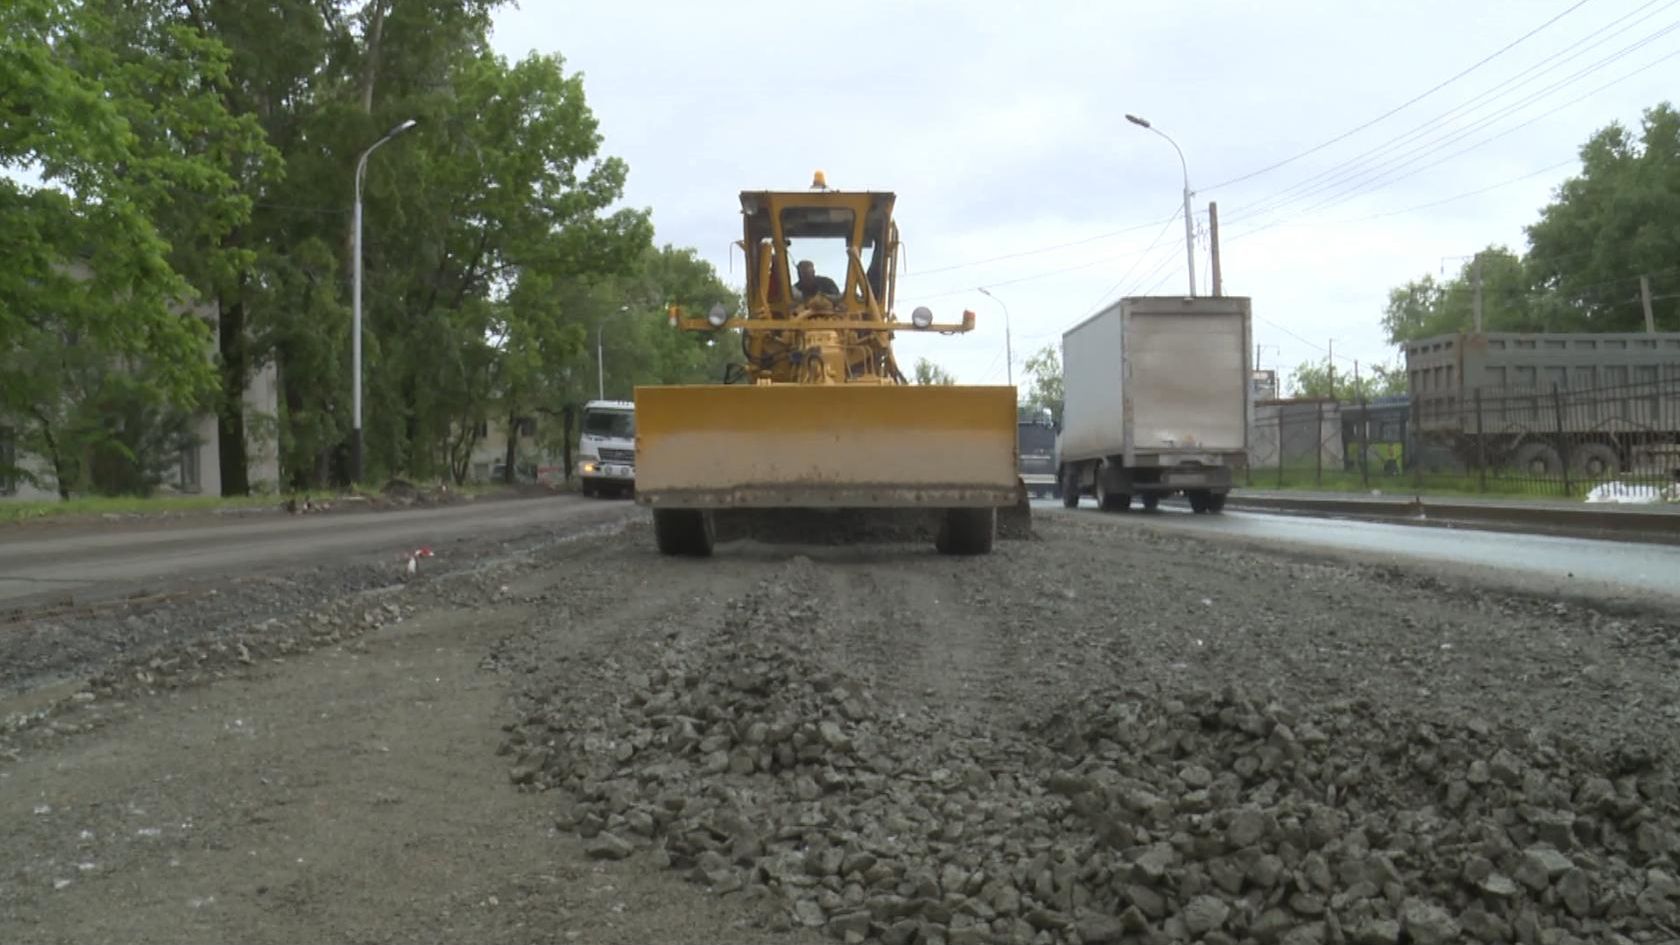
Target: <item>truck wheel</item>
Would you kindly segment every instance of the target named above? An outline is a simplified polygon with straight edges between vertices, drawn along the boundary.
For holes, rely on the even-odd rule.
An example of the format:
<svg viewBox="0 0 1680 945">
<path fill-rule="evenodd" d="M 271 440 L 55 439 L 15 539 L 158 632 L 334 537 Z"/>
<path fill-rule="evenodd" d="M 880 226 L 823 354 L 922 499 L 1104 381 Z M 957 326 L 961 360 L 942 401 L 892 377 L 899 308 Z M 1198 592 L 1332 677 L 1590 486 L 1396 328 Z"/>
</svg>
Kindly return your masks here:
<svg viewBox="0 0 1680 945">
<path fill-rule="evenodd" d="M 1518 474 L 1525 475 L 1551 477 L 1561 476 L 1565 466 L 1558 452 L 1548 444 L 1539 442 L 1528 442 L 1519 447 L 1512 456 L 1512 464 Z"/>
<path fill-rule="evenodd" d="M 992 508 L 958 508 L 946 510 L 936 541 L 936 549 L 940 554 L 955 555 L 977 555 L 991 553 L 996 533 L 996 510 Z"/>
<path fill-rule="evenodd" d="M 1570 460 L 1572 468 L 1578 475 L 1595 479 L 1611 477 L 1621 472 L 1620 457 L 1615 449 L 1603 443 L 1587 443 L 1573 446 L 1570 452 Z"/>
<path fill-rule="evenodd" d="M 1147 511 L 1155 511 L 1158 507 L 1161 496 L 1157 493 L 1145 493 L 1140 496 L 1140 501 L 1143 509 Z"/>
<path fill-rule="evenodd" d="M 1110 492 L 1103 482 L 1100 470 L 1097 475 L 1097 481 L 1096 492 L 1099 509 L 1106 512 L 1116 512 L 1129 510 L 1132 497 L 1128 494 Z"/>
<path fill-rule="evenodd" d="M 580 492 L 583 497 L 590 498 L 596 497 L 597 493 L 596 487 L 588 480 L 583 480 L 580 484 Z"/>
<path fill-rule="evenodd" d="M 653 513 L 654 527 L 657 546 L 662 554 L 674 556 L 706 557 L 712 555 L 714 540 L 713 518 L 705 511 L 697 509 L 655 509 Z"/>
<path fill-rule="evenodd" d="M 1212 495 L 1208 490 L 1191 490 L 1186 492 L 1186 497 L 1193 513 L 1201 514 L 1209 512 Z"/>
<path fill-rule="evenodd" d="M 1068 466 L 1063 469 L 1061 481 L 1061 498 L 1063 506 L 1070 509 L 1077 508 L 1079 503 L 1081 488 L 1079 472 L 1077 466 Z"/>
<path fill-rule="evenodd" d="M 1217 514 L 1222 512 L 1227 500 L 1227 493 L 1211 493 L 1208 498 L 1207 505 L 1207 511 L 1211 514 Z"/>
</svg>

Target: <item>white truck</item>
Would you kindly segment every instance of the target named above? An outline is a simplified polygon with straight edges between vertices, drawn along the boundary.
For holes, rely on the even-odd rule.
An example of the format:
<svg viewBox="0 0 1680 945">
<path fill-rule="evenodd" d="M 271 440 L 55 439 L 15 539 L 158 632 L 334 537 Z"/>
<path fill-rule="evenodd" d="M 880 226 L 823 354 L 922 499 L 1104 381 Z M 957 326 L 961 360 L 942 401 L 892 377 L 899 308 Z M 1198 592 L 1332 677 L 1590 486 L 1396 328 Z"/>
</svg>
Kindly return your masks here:
<svg viewBox="0 0 1680 945">
<path fill-rule="evenodd" d="M 577 459 L 577 470 L 583 495 L 593 497 L 609 493 L 627 496 L 633 492 L 635 481 L 635 428 L 634 403 L 626 401 L 591 400 L 583 408 Z"/>
<path fill-rule="evenodd" d="M 1183 492 L 1195 513 L 1221 512 L 1236 474 L 1247 465 L 1251 328 L 1251 300 L 1243 297 L 1137 297 L 1123 299 L 1066 332 L 1063 338 L 1064 406 L 1055 449 L 1062 504 L 1073 509 L 1083 494 L 1094 494 L 1103 511 L 1124 511 L 1136 496 L 1145 509 L 1154 509 L 1163 496 Z"/>
</svg>

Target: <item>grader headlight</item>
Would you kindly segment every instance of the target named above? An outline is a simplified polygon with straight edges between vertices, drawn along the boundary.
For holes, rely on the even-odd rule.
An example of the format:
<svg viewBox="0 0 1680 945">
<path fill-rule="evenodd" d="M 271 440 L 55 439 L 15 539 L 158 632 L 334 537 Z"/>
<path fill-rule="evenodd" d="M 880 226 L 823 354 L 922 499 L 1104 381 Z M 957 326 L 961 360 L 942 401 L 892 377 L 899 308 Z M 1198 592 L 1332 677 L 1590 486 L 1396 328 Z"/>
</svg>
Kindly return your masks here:
<svg viewBox="0 0 1680 945">
<path fill-rule="evenodd" d="M 913 311 L 911 316 L 912 324 L 919 329 L 926 329 L 933 323 L 933 314 L 929 308 L 925 306 L 918 306 Z"/>
<path fill-rule="evenodd" d="M 715 303 L 708 313 L 707 320 L 710 325 L 715 328 L 721 328 L 728 320 L 728 310 L 720 303 Z"/>
</svg>

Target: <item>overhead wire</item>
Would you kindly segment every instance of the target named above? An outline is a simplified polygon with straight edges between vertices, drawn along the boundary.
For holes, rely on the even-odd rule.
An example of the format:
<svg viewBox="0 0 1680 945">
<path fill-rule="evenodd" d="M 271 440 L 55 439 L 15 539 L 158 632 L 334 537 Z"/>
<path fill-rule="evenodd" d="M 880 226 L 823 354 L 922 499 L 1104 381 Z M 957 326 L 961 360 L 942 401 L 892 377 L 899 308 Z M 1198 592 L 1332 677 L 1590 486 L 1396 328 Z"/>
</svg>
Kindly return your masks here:
<svg viewBox="0 0 1680 945">
<path fill-rule="evenodd" d="M 1643 6 L 1589 33 L 1566 48 L 1548 56 L 1476 95 L 1358 154 L 1313 173 L 1282 189 L 1250 203 L 1240 211 L 1248 215 L 1289 202 L 1303 190 L 1345 179 L 1350 172 L 1354 173 L 1371 158 L 1381 156 L 1436 130 L 1444 123 L 1460 115 L 1468 108 L 1492 95 L 1497 100 L 1540 77 L 1530 73 L 1551 71 L 1676 4 L 1679 0 L 1651 0 Z M 1595 42 L 1588 41 L 1660 2 L 1663 6 L 1640 20 L 1617 29 Z"/>
<path fill-rule="evenodd" d="M 1470 74 L 1534 36 L 1585 4 L 1588 0 L 1580 0 L 1516 39 L 1468 67 L 1386 112 L 1317 145 L 1280 161 L 1204 188 L 1203 191 L 1212 191 L 1249 180 L 1281 168 L 1309 156 L 1373 126 L 1400 112 Z"/>
<path fill-rule="evenodd" d="M 1554 106 L 1534 117 L 1421 166 L 1413 165 L 1512 115 L 1578 79 L 1607 65 L 1628 52 L 1624 51 L 1553 85 L 1483 121 L 1436 138 L 1427 144 L 1351 176 L 1329 181 L 1266 208 L 1235 213 L 1233 222 L 1241 222 L 1323 194 L 1339 186 L 1327 197 L 1297 212 L 1305 214 L 1353 197 L 1378 190 L 1427 170 L 1528 126 L 1602 90 L 1603 86 L 1566 103 Z M 1676 50 L 1625 75 L 1616 81 L 1632 77 L 1680 53 Z M 1660 36 L 1680 29 L 1679 20 L 1656 36 L 1650 37 L 1628 50 L 1647 44 Z"/>
<path fill-rule="evenodd" d="M 1590 98 L 1608 88 L 1632 78 L 1670 59 L 1680 56 L 1680 48 L 1595 88 L 1569 101 L 1556 106 L 1544 113 L 1451 153 L 1442 158 L 1375 186 L 1331 200 L 1297 212 L 1292 216 L 1299 217 L 1318 209 L 1327 208 L 1394 184 L 1445 163 L 1468 152 L 1479 148 L 1531 125 L 1560 110 Z M 1291 217 L 1286 217 L 1234 234 L 1227 242 L 1233 242 L 1282 225 Z"/>
</svg>

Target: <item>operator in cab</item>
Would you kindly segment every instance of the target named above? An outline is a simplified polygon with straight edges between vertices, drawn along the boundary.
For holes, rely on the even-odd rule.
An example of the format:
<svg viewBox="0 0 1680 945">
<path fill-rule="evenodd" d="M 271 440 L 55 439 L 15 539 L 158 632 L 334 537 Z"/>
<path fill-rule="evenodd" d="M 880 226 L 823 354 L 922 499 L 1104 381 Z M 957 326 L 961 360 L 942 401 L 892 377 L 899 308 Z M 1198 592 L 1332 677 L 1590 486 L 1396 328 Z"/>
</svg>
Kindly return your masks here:
<svg viewBox="0 0 1680 945">
<path fill-rule="evenodd" d="M 841 294 L 839 289 L 832 279 L 817 274 L 813 263 L 809 260 L 802 260 L 797 265 L 798 277 L 794 285 L 800 299 L 807 301 L 813 299 L 818 295 L 837 296 Z"/>
</svg>

